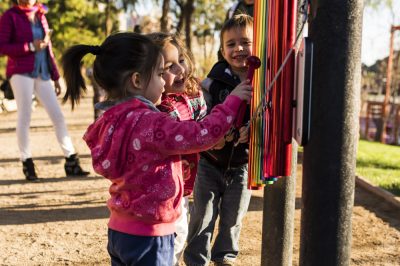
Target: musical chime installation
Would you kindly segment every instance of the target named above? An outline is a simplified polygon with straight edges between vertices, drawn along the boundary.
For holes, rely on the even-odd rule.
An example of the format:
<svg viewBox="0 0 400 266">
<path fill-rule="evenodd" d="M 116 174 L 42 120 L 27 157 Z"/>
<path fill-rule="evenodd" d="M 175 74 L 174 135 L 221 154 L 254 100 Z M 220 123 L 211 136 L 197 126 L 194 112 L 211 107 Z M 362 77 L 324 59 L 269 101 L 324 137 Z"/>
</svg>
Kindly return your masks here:
<svg viewBox="0 0 400 266">
<path fill-rule="evenodd" d="M 302 43 L 295 48 L 299 34 L 296 39 L 297 0 L 275 1 L 256 0 L 254 4 L 254 35 L 253 57 L 248 59 L 249 71 L 248 77 L 253 81 L 253 96 L 251 105 L 249 161 L 249 188 L 258 189 L 267 184 L 272 184 L 280 177 L 291 175 L 292 137 L 296 140 L 299 145 L 305 145 L 310 137 L 310 119 L 312 67 L 312 44 L 308 38 L 302 38 Z M 308 5 L 306 1 L 302 7 L 307 14 Z M 306 24 L 306 18 L 302 23 Z"/>
</svg>

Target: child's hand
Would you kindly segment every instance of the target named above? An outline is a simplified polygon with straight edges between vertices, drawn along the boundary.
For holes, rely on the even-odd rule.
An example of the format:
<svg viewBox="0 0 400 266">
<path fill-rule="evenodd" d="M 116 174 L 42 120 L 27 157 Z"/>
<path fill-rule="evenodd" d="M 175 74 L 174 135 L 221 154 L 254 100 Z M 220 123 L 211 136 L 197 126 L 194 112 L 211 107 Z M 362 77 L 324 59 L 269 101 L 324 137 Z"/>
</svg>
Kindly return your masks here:
<svg viewBox="0 0 400 266">
<path fill-rule="evenodd" d="M 227 132 L 225 136 L 225 140 L 226 142 L 230 142 L 234 140 L 235 138 L 236 133 L 237 135 L 236 130 L 234 127 L 230 127 L 232 128 Z"/>
<path fill-rule="evenodd" d="M 237 142 L 240 143 L 247 143 L 249 140 L 249 127 L 245 126 L 244 126 L 239 129 L 239 138 Z"/>
<path fill-rule="evenodd" d="M 225 145 L 225 137 L 222 137 L 218 142 L 218 143 L 213 146 L 212 149 L 217 150 L 218 150 L 222 149 Z"/>
<path fill-rule="evenodd" d="M 44 49 L 47 48 L 48 45 L 49 44 L 44 41 L 39 39 L 35 39 L 33 42 L 34 48 L 35 46 L 35 51 L 39 51 Z"/>
<path fill-rule="evenodd" d="M 234 132 L 231 133 L 225 136 L 225 138 L 226 142 L 230 142 L 234 140 L 235 135 Z"/>
<path fill-rule="evenodd" d="M 250 80 L 245 80 L 236 86 L 234 90 L 229 94 L 234 95 L 236 95 L 237 96 L 248 103 L 249 103 L 252 95 L 252 88 Z"/>
</svg>

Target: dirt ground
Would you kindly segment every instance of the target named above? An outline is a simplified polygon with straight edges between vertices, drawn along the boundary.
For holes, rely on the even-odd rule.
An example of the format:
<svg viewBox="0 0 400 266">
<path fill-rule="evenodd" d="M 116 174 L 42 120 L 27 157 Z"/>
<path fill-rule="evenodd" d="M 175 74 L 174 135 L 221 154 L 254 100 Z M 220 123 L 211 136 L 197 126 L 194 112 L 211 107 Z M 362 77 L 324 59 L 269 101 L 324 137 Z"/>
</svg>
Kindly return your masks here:
<svg viewBox="0 0 400 266">
<path fill-rule="evenodd" d="M 19 159 L 15 129 L 16 113 L 0 113 L 0 265 L 109 265 L 110 261 L 106 250 L 106 228 L 108 213 L 105 203 L 108 197 L 108 181 L 94 173 L 90 163 L 89 151 L 81 139 L 83 133 L 93 116 L 90 98 L 85 98 L 77 109 L 72 113 L 67 105 L 63 107 L 64 112 L 72 138 L 85 168 L 92 172 L 88 178 L 65 178 L 63 167 L 64 161 L 49 119 L 43 109 L 39 105 L 32 115 L 31 145 L 41 183 L 28 183 L 24 180 Z M 400 210 L 395 208 L 357 187 L 352 220 L 352 240 L 351 265 L 400 265 Z M 261 234 L 263 191 L 254 191 L 249 210 L 244 220 L 240 245 L 241 251 L 236 265 L 260 265 L 261 257 Z M 300 204 L 296 205 L 295 220 L 293 264 L 298 266 L 300 230 Z M 297 199 L 301 198 L 301 165 L 297 179 Z"/>
</svg>

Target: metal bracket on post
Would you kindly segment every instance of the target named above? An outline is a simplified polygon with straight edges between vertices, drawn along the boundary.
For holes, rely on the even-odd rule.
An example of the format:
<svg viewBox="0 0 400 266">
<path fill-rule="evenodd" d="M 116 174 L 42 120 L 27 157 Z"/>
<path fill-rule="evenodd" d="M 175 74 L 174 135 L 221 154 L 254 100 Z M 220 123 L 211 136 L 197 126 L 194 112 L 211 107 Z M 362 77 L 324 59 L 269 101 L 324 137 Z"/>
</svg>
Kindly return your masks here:
<svg viewBox="0 0 400 266">
<path fill-rule="evenodd" d="M 294 87 L 295 89 L 294 96 L 295 106 L 293 112 L 293 137 L 301 147 L 302 146 L 306 145 L 310 138 L 311 104 L 312 78 L 313 56 L 313 44 L 309 38 L 305 37 L 301 43 L 298 51 L 297 51 L 295 67 L 295 83 Z"/>
</svg>

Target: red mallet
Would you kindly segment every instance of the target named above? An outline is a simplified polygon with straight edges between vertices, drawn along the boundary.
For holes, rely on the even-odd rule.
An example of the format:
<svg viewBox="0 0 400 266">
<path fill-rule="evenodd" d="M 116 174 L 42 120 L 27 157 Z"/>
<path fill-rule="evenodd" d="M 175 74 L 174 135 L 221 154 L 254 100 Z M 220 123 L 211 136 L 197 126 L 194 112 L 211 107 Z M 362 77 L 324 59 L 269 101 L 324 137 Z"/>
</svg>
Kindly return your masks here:
<svg viewBox="0 0 400 266">
<path fill-rule="evenodd" d="M 252 82 L 255 70 L 256 69 L 258 69 L 261 65 L 261 60 L 256 56 L 249 56 L 246 60 L 246 64 L 248 67 L 247 79 L 251 81 L 249 82 Z"/>
<path fill-rule="evenodd" d="M 246 60 L 246 65 L 248 66 L 247 79 L 252 83 L 253 78 L 255 70 L 259 68 L 261 65 L 261 60 L 256 56 L 249 56 Z M 246 102 L 242 102 L 241 106 L 240 106 L 235 124 L 235 127 L 238 128 L 242 125 L 246 109 Z"/>
</svg>

